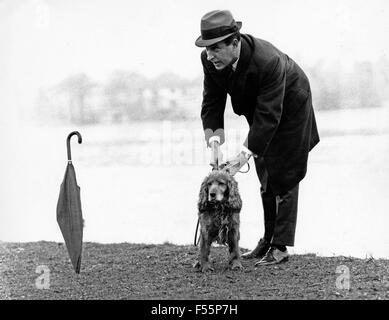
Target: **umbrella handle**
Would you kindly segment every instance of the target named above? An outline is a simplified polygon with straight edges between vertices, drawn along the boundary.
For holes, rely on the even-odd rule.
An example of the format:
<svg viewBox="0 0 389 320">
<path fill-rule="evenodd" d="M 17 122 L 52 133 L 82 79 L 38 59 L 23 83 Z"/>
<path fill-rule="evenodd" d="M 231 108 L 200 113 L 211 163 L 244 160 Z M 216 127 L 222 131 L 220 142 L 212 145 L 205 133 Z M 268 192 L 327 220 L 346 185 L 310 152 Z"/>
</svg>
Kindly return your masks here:
<svg viewBox="0 0 389 320">
<path fill-rule="evenodd" d="M 82 142 L 82 138 L 81 134 L 77 131 L 74 131 L 70 133 L 67 138 L 67 151 L 68 161 L 70 162 L 72 161 L 71 157 L 70 140 L 73 135 L 77 135 L 78 137 L 78 143 L 81 144 Z"/>
</svg>

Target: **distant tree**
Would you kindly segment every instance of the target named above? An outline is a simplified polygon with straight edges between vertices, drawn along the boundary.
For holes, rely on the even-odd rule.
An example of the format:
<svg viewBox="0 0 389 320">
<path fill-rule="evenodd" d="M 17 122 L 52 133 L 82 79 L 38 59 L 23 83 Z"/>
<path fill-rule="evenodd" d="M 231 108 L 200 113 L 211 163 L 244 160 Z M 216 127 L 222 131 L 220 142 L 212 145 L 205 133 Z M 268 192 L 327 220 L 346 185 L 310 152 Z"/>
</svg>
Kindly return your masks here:
<svg viewBox="0 0 389 320">
<path fill-rule="evenodd" d="M 150 83 L 152 88 L 156 93 L 154 101 L 155 111 L 152 116 L 155 119 L 163 119 L 167 118 L 178 119 L 185 119 L 191 116 L 185 106 L 188 95 L 193 87 L 193 80 L 189 80 L 171 72 L 165 72 L 154 78 Z"/>
<path fill-rule="evenodd" d="M 68 95 L 69 101 L 69 116 L 71 122 L 80 124 L 84 124 L 88 122 L 88 116 L 86 111 L 85 100 L 87 96 L 90 92 L 97 84 L 89 79 L 87 75 L 83 73 L 70 76 L 64 80 L 57 86 L 57 90 L 64 93 Z"/>
<path fill-rule="evenodd" d="M 143 76 L 137 73 L 122 71 L 114 71 L 105 87 L 104 92 L 112 115 L 113 121 L 120 122 L 127 118 L 127 120 L 135 120 L 144 118 L 144 110 L 143 91 L 147 85 L 147 79 Z"/>
<path fill-rule="evenodd" d="M 319 110 L 324 110 L 337 109 L 342 108 L 342 89 L 340 77 L 340 67 L 338 63 L 334 62 L 325 62 L 324 60 L 320 60 L 312 67 L 306 69 L 310 79 L 311 87 L 314 100 L 315 107 Z"/>
</svg>

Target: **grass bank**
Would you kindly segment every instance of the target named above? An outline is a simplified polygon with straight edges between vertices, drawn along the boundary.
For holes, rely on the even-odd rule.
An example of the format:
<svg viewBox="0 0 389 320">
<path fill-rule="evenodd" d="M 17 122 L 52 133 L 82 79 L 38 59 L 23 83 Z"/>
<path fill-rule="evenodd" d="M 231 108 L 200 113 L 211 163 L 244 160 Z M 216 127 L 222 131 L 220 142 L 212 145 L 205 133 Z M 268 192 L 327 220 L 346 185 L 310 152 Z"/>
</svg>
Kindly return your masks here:
<svg viewBox="0 0 389 320">
<path fill-rule="evenodd" d="M 389 299 L 389 260 L 361 259 L 340 256 L 334 257 L 320 257 L 313 255 L 292 255 L 289 262 L 280 265 L 254 268 L 254 261 L 243 261 L 244 271 L 231 271 L 225 269 L 227 262 L 227 249 L 223 247 L 212 247 L 211 256 L 215 272 L 203 274 L 193 270 L 192 265 L 197 256 L 197 248 L 190 246 L 179 246 L 170 244 L 154 245 L 121 243 L 111 244 L 84 243 L 81 274 L 75 275 L 67 255 L 66 247 L 62 243 L 48 242 L 31 242 L 29 243 L 2 243 L 0 251 L 0 298 L 5 299 Z M 45 289 L 37 289 L 44 273 L 37 273 L 37 268 L 49 270 L 49 287 Z M 344 288 L 346 283 L 339 280 L 346 276 L 349 270 L 350 290 Z"/>
</svg>

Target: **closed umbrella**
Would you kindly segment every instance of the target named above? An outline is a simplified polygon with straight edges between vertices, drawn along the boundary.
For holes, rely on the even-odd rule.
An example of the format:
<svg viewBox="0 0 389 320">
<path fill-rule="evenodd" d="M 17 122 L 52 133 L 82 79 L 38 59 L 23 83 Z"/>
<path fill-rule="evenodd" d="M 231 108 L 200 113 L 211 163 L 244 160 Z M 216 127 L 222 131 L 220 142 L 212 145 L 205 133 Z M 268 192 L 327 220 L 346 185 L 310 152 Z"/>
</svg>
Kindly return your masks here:
<svg viewBox="0 0 389 320">
<path fill-rule="evenodd" d="M 59 197 L 57 205 L 57 221 L 61 230 L 73 266 L 76 273 L 80 273 L 81 262 L 83 231 L 83 222 L 81 206 L 80 192 L 80 188 L 77 184 L 75 170 L 71 159 L 70 140 L 73 135 L 78 135 L 78 143 L 82 144 L 82 138 L 80 133 L 76 131 L 69 133 L 67 140 L 67 147 L 68 163 L 62 184 L 61 184 Z"/>
</svg>

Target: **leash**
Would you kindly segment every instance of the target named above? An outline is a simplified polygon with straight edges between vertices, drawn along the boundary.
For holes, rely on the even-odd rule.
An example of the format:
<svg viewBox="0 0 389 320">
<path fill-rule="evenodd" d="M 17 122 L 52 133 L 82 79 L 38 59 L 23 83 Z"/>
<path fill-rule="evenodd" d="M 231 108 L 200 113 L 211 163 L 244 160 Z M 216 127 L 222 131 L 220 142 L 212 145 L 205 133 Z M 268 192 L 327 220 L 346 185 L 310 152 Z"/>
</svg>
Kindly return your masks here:
<svg viewBox="0 0 389 320">
<path fill-rule="evenodd" d="M 197 222 L 195 234 L 194 241 L 194 246 L 197 246 L 200 240 L 200 237 L 197 238 L 198 229 L 199 227 L 200 220 L 198 217 Z"/>
<path fill-rule="evenodd" d="M 226 215 L 225 217 L 222 213 L 221 220 L 222 223 L 221 223 L 218 234 L 218 243 L 221 244 L 225 244 L 227 240 L 229 231 L 228 222 L 226 219 Z M 197 236 L 198 232 L 199 224 L 200 224 L 200 220 L 198 217 L 196 228 L 194 240 L 194 246 L 196 246 L 198 245 L 200 240 L 200 235 L 199 237 Z"/>
<path fill-rule="evenodd" d="M 250 170 L 250 165 L 248 161 L 247 163 L 247 167 L 248 165 L 247 171 L 237 171 L 240 173 L 248 173 Z"/>
<path fill-rule="evenodd" d="M 210 164 L 212 167 L 212 171 L 217 170 L 219 170 L 219 158 L 222 159 L 222 154 L 220 151 L 220 146 L 218 141 L 215 141 L 211 142 L 211 160 Z M 197 246 L 200 240 L 200 236 L 198 237 L 197 235 L 200 222 L 200 218 L 198 218 L 195 232 L 194 242 L 194 246 Z"/>
</svg>

